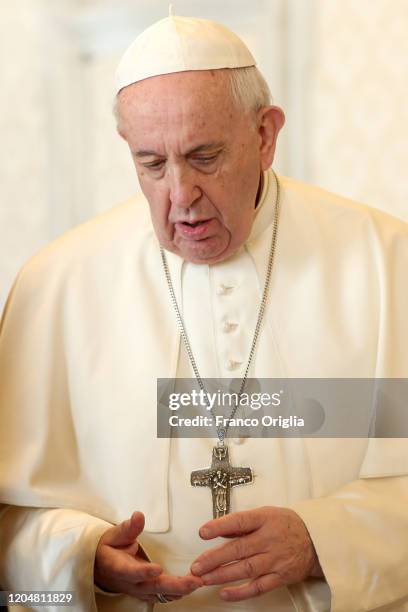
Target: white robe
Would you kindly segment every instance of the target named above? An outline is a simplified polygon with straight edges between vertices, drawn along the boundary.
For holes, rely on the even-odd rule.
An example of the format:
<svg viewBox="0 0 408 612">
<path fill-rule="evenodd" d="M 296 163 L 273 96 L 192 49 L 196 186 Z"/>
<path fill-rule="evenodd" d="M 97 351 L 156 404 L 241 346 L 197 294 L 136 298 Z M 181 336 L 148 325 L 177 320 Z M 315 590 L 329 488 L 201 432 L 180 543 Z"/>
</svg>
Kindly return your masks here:
<svg viewBox="0 0 408 612">
<path fill-rule="evenodd" d="M 203 466 L 200 449 L 187 466 L 182 444 L 171 449 L 170 441 L 156 438 L 156 377 L 174 377 L 183 367 L 179 337 L 146 204 L 141 197 L 70 232 L 38 254 L 20 273 L 7 305 L 0 340 L 0 500 L 6 505 L 0 519 L 0 544 L 4 553 L 0 565 L 0 583 L 5 589 L 73 589 L 79 594 L 78 610 L 143 610 L 146 606 L 125 597 L 94 596 L 92 585 L 93 558 L 98 538 L 109 525 L 121 521 L 137 508 L 146 514 L 146 530 L 142 541 L 148 550 L 170 534 L 171 473 L 179 449 L 185 471 Z M 408 229 L 401 221 L 283 177 L 278 249 L 264 327 L 257 353 L 255 375 L 265 377 L 406 377 L 408 370 L 406 269 L 408 261 Z M 379 609 L 408 610 L 407 570 L 408 566 L 408 453 L 406 440 L 252 440 L 233 448 L 234 464 L 257 466 L 256 500 L 245 486 L 233 493 L 234 510 L 266 504 L 291 506 L 302 516 L 313 539 L 331 591 L 331 609 L 336 612 Z M 274 197 L 273 180 L 267 173 L 261 207 L 245 249 L 246 263 L 256 270 L 258 286 L 262 287 Z M 321 581 L 310 580 L 285 592 L 285 601 L 293 602 L 293 610 L 329 610 L 330 600 L 327 586 Z M 182 261 L 176 255 L 167 254 L 178 300 L 185 305 L 188 329 L 199 339 L 202 321 L 188 315 L 190 291 L 182 292 Z M 244 340 L 237 345 L 245 362 L 253 315 L 253 299 L 242 309 Z M 228 273 L 243 272 L 232 260 L 210 267 L 215 278 L 228 280 Z M 203 375 L 211 375 L 211 353 L 195 341 Z M 216 354 L 227 364 L 229 340 Z M 190 531 L 201 523 L 186 511 Z M 210 508 L 209 492 L 202 490 L 203 507 Z M 263 610 L 259 599 L 252 609 Z"/>
</svg>

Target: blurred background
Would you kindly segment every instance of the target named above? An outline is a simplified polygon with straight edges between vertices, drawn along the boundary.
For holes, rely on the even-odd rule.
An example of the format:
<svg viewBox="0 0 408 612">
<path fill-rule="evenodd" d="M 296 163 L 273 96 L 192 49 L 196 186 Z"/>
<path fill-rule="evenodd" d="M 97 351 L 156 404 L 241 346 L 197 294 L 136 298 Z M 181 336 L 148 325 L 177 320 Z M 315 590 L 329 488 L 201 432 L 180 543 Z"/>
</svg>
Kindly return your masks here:
<svg viewBox="0 0 408 612">
<path fill-rule="evenodd" d="M 130 197 L 138 190 L 137 180 L 125 143 L 116 135 L 112 113 L 114 69 L 123 51 L 141 30 L 169 13 L 166 0 L 2 0 L 0 18 L 0 139 L 0 310 L 18 269 L 29 256 L 65 230 Z M 372 205 L 408 221 L 408 103 L 408 0 L 233 0 L 173 0 L 175 13 L 219 20 L 236 31 L 248 43 L 270 85 L 276 103 L 284 108 L 287 118 L 275 164 L 277 171 Z"/>
</svg>

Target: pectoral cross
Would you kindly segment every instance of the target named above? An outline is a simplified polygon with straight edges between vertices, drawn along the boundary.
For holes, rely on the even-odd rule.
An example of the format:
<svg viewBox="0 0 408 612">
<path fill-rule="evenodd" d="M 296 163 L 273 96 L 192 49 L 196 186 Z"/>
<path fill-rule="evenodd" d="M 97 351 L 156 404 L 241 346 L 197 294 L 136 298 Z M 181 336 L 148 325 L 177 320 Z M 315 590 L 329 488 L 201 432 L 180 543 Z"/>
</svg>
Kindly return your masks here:
<svg viewBox="0 0 408 612">
<path fill-rule="evenodd" d="M 228 446 L 215 446 L 213 449 L 211 468 L 193 471 L 191 474 L 191 486 L 206 486 L 211 487 L 212 492 L 213 512 L 213 517 L 218 518 L 230 512 L 230 493 L 231 487 L 251 483 L 253 480 L 252 470 L 247 467 L 232 467 L 229 461 Z"/>
</svg>

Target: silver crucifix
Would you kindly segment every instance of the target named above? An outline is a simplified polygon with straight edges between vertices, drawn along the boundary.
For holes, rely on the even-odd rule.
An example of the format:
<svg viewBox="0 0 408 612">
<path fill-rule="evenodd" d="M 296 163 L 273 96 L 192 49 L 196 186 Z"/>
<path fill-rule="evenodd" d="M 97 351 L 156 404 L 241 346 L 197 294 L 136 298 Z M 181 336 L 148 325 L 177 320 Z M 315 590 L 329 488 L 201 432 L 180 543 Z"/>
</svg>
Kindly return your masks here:
<svg viewBox="0 0 408 612">
<path fill-rule="evenodd" d="M 229 460 L 228 447 L 222 445 L 213 447 L 212 460 L 211 468 L 193 471 L 191 474 L 191 486 L 204 486 L 211 487 L 212 492 L 213 512 L 213 517 L 218 518 L 230 512 L 230 493 L 231 487 L 250 483 L 254 480 L 251 468 L 237 467 L 231 467 Z"/>
</svg>

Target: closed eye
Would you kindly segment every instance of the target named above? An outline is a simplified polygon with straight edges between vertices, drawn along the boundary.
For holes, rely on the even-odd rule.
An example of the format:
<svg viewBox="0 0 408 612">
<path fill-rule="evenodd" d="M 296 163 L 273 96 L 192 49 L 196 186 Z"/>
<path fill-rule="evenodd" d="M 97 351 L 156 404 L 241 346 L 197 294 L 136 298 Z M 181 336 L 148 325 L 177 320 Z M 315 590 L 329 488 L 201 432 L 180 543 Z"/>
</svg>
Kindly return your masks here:
<svg viewBox="0 0 408 612">
<path fill-rule="evenodd" d="M 216 160 L 218 156 L 218 152 L 217 154 L 211 156 L 207 156 L 193 157 L 192 160 L 196 162 L 204 164 L 208 164 Z"/>
<path fill-rule="evenodd" d="M 157 160 L 155 161 L 142 164 L 145 167 L 151 169 L 161 169 L 164 163 L 164 160 Z"/>
</svg>

